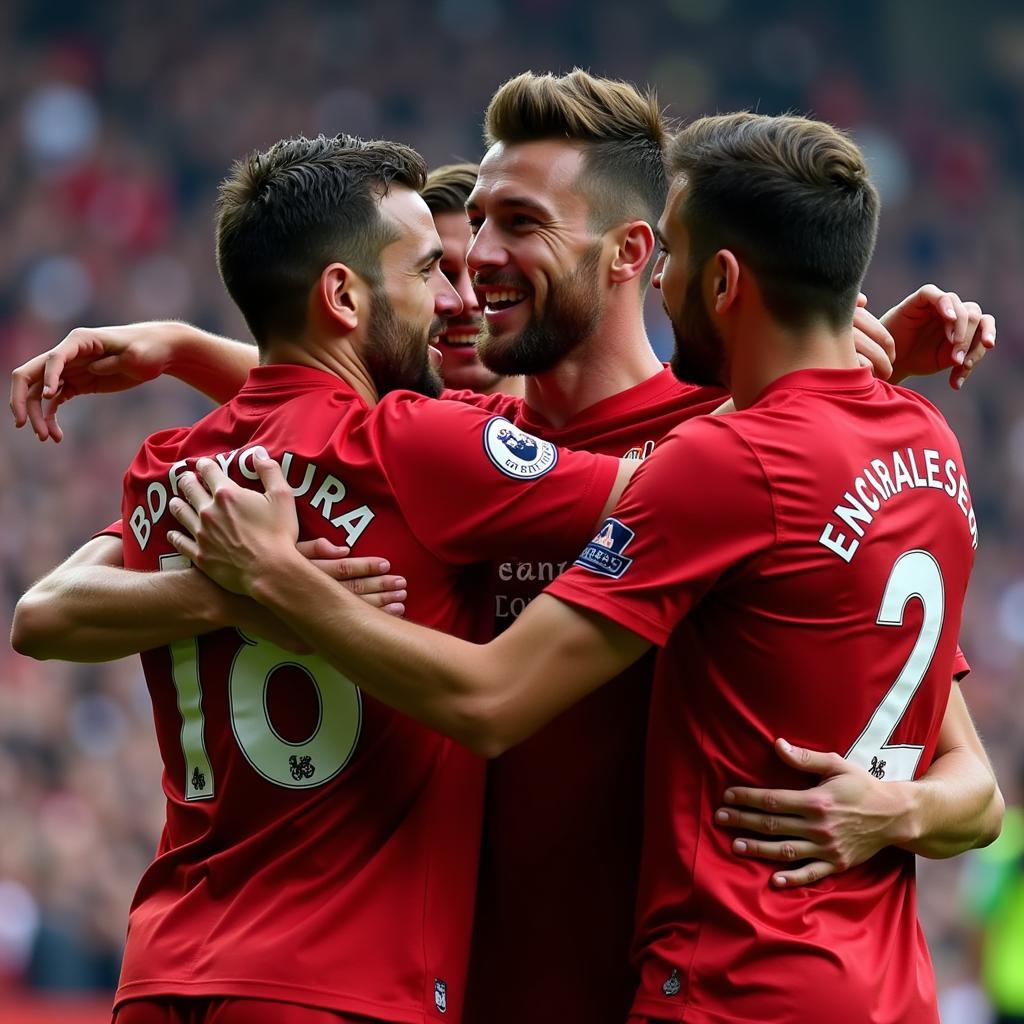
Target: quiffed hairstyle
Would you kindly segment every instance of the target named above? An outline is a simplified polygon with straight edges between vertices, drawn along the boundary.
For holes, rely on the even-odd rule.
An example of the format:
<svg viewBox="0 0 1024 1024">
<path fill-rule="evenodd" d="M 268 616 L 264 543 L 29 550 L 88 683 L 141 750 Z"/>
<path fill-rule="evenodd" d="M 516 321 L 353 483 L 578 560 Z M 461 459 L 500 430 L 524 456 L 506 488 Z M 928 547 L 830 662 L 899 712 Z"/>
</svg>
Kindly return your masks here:
<svg viewBox="0 0 1024 1024">
<path fill-rule="evenodd" d="M 689 236 L 691 266 L 698 266 L 719 249 L 730 249 L 755 272 L 767 308 L 781 322 L 798 330 L 822 318 L 835 329 L 849 324 L 859 288 L 874 248 L 880 203 L 861 152 L 851 140 L 830 125 L 796 116 L 769 116 L 745 112 L 698 119 L 677 134 L 668 148 L 668 167 L 671 178 L 682 176 L 687 188 L 679 214 Z"/>
<path fill-rule="evenodd" d="M 432 215 L 455 213 L 465 214 L 465 205 L 476 184 L 480 166 L 472 163 L 456 163 L 437 167 L 429 173 L 421 194 Z"/>
<path fill-rule="evenodd" d="M 304 330 L 309 293 L 327 264 L 343 262 L 373 285 L 380 285 L 380 250 L 396 236 L 381 214 L 378 201 L 396 184 L 418 191 L 425 183 L 426 167 L 420 155 L 405 145 L 383 141 L 366 141 L 349 135 L 321 136 L 311 139 L 301 136 L 279 142 L 263 152 L 253 152 L 233 165 L 231 173 L 220 186 L 217 203 L 217 262 L 221 277 L 261 349 L 272 336 L 295 338 Z"/>
<path fill-rule="evenodd" d="M 566 75 L 524 73 L 504 83 L 493 96 L 485 115 L 484 135 L 487 146 L 556 139 L 582 145 L 586 153 L 578 184 L 590 205 L 592 230 L 602 233 L 618 223 L 642 219 L 654 226 L 661 212 L 668 189 L 663 159 L 668 132 L 653 91 L 641 93 L 632 84 L 592 76 L 579 68 Z"/>
</svg>

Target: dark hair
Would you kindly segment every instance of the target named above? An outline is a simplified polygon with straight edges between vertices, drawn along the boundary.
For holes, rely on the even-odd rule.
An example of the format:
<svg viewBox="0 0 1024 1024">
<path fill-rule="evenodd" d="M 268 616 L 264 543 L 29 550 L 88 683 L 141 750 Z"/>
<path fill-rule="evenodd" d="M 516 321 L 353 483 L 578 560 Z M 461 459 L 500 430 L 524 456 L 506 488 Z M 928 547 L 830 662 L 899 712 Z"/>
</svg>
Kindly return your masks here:
<svg viewBox="0 0 1024 1024">
<path fill-rule="evenodd" d="M 456 163 L 437 167 L 429 173 L 421 194 L 432 215 L 452 213 L 465 213 L 465 205 L 475 185 L 479 171 L 479 165 L 471 163 Z"/>
<path fill-rule="evenodd" d="M 380 249 L 394 238 L 393 229 L 381 215 L 378 202 L 396 184 L 418 191 L 425 182 L 425 165 L 419 154 L 405 145 L 384 141 L 366 141 L 352 136 L 320 137 L 309 139 L 301 136 L 276 143 L 266 151 L 254 152 L 234 164 L 231 173 L 220 186 L 217 203 L 217 262 L 222 279 L 261 348 L 271 336 L 296 337 L 304 329 L 309 294 L 326 264 L 343 262 L 374 286 L 380 286 Z"/>
<path fill-rule="evenodd" d="M 641 92 L 631 83 L 595 77 L 578 68 L 565 75 L 524 73 L 504 83 L 493 96 L 485 115 L 485 141 L 489 146 L 499 142 L 509 144 L 554 139 L 582 145 L 586 155 L 578 185 L 590 204 L 592 231 L 603 232 L 614 225 L 641 218 L 654 225 L 661 213 L 668 188 L 663 159 L 667 136 L 665 123 L 653 91 Z"/>
<path fill-rule="evenodd" d="M 768 116 L 744 112 L 698 119 L 678 133 L 668 148 L 668 169 L 672 178 L 682 176 L 687 186 L 680 214 L 689 236 L 691 265 L 697 267 L 718 249 L 730 249 L 756 273 L 766 306 L 780 322 L 799 329 L 822 317 L 835 329 L 848 323 L 875 243 L 880 203 L 861 152 L 852 141 L 829 124 L 795 116 Z"/>
</svg>

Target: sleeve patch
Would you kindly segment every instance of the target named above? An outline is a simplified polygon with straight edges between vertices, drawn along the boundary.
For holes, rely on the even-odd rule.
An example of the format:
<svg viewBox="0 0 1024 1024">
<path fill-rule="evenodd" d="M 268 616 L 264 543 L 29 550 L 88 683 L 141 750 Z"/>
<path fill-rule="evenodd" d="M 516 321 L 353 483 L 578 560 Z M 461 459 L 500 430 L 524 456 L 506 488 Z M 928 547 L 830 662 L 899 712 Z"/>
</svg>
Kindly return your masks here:
<svg viewBox="0 0 1024 1024">
<path fill-rule="evenodd" d="M 635 537 L 635 532 L 614 518 L 607 518 L 596 536 L 586 546 L 574 564 L 595 573 L 615 579 L 620 579 L 633 563 L 633 559 L 624 555 L 624 550 Z"/>
<path fill-rule="evenodd" d="M 551 471 L 558 462 L 558 450 L 552 443 L 536 437 L 517 428 L 508 420 L 502 417 L 493 417 L 485 425 L 483 438 L 485 451 L 496 468 L 507 476 L 517 479 L 536 479 Z"/>
</svg>

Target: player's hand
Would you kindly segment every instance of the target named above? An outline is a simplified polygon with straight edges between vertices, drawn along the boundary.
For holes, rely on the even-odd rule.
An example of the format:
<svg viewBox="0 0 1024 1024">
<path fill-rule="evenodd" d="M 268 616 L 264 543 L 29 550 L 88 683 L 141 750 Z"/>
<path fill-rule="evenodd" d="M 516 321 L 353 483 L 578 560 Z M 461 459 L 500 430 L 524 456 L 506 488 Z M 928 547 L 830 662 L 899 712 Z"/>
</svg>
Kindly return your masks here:
<svg viewBox="0 0 1024 1024">
<path fill-rule="evenodd" d="M 853 320 L 854 338 L 858 361 L 861 366 L 870 368 L 876 377 L 887 381 L 892 375 L 896 348 L 894 340 L 884 324 L 868 311 L 866 295 L 859 294 Z"/>
<path fill-rule="evenodd" d="M 796 864 L 800 866 L 772 873 L 772 884 L 778 887 L 792 887 L 812 883 L 860 864 L 892 842 L 892 826 L 900 814 L 897 788 L 872 776 L 836 753 L 822 753 L 793 746 L 779 738 L 774 746 L 780 759 L 791 767 L 822 776 L 820 784 L 808 790 L 781 790 L 734 786 L 725 791 L 725 805 L 716 811 L 715 820 L 717 825 L 745 833 L 733 841 L 733 851 L 741 856 Z"/>
<path fill-rule="evenodd" d="M 29 423 L 40 440 L 62 441 L 63 433 L 57 421 L 57 411 L 60 405 L 79 395 L 114 392 L 128 389 L 155 378 L 165 371 L 171 358 L 173 334 L 164 323 L 151 322 L 128 325 L 94 328 L 75 328 L 54 348 L 27 361 L 13 371 L 11 376 L 10 407 L 17 428 Z"/>
<path fill-rule="evenodd" d="M 926 284 L 905 298 L 881 318 L 893 337 L 896 345 L 894 380 L 901 380 L 913 375 L 929 375 L 950 368 L 950 386 L 958 390 L 996 342 L 996 322 L 993 316 L 985 313 L 976 302 L 962 301 L 956 293 L 943 291 L 933 284 Z"/>
<path fill-rule="evenodd" d="M 390 574 L 390 562 L 377 556 L 349 557 L 349 548 L 333 544 L 323 537 L 311 540 L 300 542 L 297 546 L 299 552 L 323 572 L 371 605 L 398 617 L 404 616 L 407 593 L 407 583 L 406 578 Z"/>
<path fill-rule="evenodd" d="M 276 462 L 258 449 L 252 460 L 265 489 L 263 493 L 242 487 L 232 481 L 213 459 L 200 458 L 195 466 L 198 473 L 186 472 L 179 477 L 178 488 L 181 497 L 170 499 L 169 510 L 191 536 L 175 531 L 168 532 L 168 539 L 178 552 L 227 590 L 251 596 L 254 582 L 266 568 L 284 567 L 297 556 L 298 523 L 293 492 Z"/>
</svg>

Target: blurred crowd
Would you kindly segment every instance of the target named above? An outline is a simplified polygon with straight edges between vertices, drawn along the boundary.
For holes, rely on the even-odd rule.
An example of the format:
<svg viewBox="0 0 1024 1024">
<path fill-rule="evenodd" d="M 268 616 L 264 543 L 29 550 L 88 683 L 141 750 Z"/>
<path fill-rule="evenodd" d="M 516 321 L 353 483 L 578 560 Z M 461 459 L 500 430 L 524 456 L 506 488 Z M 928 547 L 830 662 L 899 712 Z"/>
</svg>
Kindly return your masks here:
<svg viewBox="0 0 1024 1024">
<path fill-rule="evenodd" d="M 998 317 L 998 347 L 959 395 L 939 376 L 920 385 L 951 420 L 964 446 L 982 538 L 961 642 L 974 668 L 965 690 L 1011 803 L 1024 802 L 1019 782 L 1024 754 L 1024 531 L 1024 155 L 1024 12 L 1012 2 L 941 5 L 919 2 L 758 3 L 753 0 L 589 0 L 391 0 L 386 4 L 179 0 L 172 13 L 126 0 L 87 3 L 10 1 L 0 7 L 0 220 L 0 364 L 9 368 L 56 342 L 73 326 L 176 316 L 236 337 L 247 336 L 217 277 L 212 251 L 214 191 L 233 159 L 285 135 L 342 131 L 407 140 L 435 164 L 481 156 L 481 114 L 495 86 L 520 70 L 568 70 L 575 63 L 605 75 L 652 83 L 674 117 L 738 108 L 810 112 L 850 130 L 869 156 L 884 202 L 881 235 L 865 290 L 876 313 L 928 280 L 975 300 Z M 75 991 L 113 987 L 132 889 L 154 849 L 162 817 L 160 773 L 143 679 L 136 660 L 87 667 L 31 661 L 0 648 L 0 997 L 19 988 Z M 72 402 L 61 414 L 67 438 L 56 448 L 8 426 L 0 458 L 0 602 L 6 623 L 24 587 L 119 514 L 121 476 L 142 437 L 158 427 L 194 420 L 208 406 L 175 382 L 158 382 L 131 394 Z M 921 910 L 947 1003 L 947 1020 L 973 1021 L 982 934 L 992 915 L 991 857 L 921 865 Z M 662 352 L 670 346 L 662 313 L 652 302 L 649 328 Z M 1016 852 L 1005 855 L 1011 876 L 1021 873 L 1019 823 Z"/>
</svg>

